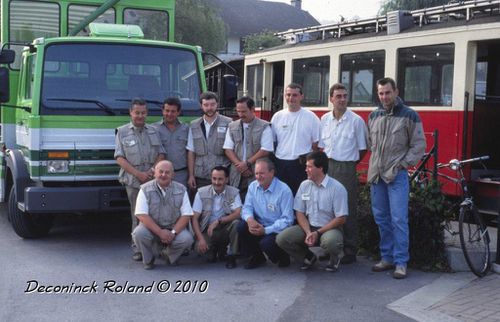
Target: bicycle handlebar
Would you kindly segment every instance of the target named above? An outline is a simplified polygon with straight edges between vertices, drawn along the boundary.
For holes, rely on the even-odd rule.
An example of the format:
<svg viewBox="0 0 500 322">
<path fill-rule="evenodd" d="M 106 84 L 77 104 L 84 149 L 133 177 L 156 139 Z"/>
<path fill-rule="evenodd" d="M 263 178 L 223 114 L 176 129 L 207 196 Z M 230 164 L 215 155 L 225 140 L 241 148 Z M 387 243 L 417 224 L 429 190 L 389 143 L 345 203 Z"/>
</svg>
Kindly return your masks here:
<svg viewBox="0 0 500 322">
<path fill-rule="evenodd" d="M 455 170 L 462 166 L 464 164 L 480 161 L 488 160 L 491 157 L 487 155 L 485 156 L 484 156 L 468 159 L 460 161 L 461 160 L 453 159 L 448 162 L 450 163 L 442 164 L 438 164 L 438 168 L 449 167 Z"/>
</svg>

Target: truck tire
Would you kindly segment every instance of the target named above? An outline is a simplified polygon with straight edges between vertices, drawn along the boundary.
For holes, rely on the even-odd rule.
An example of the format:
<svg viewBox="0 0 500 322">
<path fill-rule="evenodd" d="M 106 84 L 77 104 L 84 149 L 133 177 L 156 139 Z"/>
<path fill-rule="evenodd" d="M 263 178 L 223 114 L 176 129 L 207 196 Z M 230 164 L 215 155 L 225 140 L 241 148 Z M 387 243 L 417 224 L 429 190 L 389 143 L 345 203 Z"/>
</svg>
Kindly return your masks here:
<svg viewBox="0 0 500 322">
<path fill-rule="evenodd" d="M 34 238 L 39 238 L 47 235 L 52 227 L 53 220 L 53 216 L 49 214 L 47 215 L 31 215 L 28 213 L 21 211 L 17 206 L 17 197 L 15 184 L 10 189 L 8 204 L 8 215 L 15 233 L 20 237 L 29 239 Z"/>
</svg>

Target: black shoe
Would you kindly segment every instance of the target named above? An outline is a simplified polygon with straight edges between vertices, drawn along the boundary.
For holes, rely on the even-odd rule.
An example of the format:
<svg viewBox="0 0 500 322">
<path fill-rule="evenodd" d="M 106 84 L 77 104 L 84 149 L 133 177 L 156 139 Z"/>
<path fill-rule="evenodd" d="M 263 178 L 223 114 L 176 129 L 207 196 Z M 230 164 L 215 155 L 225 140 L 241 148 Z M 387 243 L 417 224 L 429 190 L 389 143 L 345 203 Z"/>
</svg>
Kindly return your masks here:
<svg viewBox="0 0 500 322">
<path fill-rule="evenodd" d="M 237 266 L 236 262 L 236 258 L 232 255 L 228 255 L 227 258 L 225 266 L 228 269 L 232 269 L 236 267 Z"/>
<path fill-rule="evenodd" d="M 135 261 L 142 261 L 142 253 L 138 252 L 137 252 L 132 255 L 132 259 Z"/>
<path fill-rule="evenodd" d="M 266 261 L 266 259 L 264 255 L 263 254 L 259 254 L 257 255 L 253 255 L 250 259 L 250 261 L 243 267 L 246 269 L 254 269 L 258 267 L 263 265 Z"/>
<path fill-rule="evenodd" d="M 325 270 L 325 271 L 332 272 L 337 272 L 340 264 L 340 260 L 336 256 L 332 256 L 329 261 L 328 265 L 326 265 Z"/>
<path fill-rule="evenodd" d="M 290 266 L 290 258 L 288 254 L 286 255 L 282 255 L 280 258 L 278 263 L 278 267 L 283 268 Z"/>
<path fill-rule="evenodd" d="M 313 267 L 317 260 L 317 258 L 315 254 L 310 251 L 309 251 L 304 258 L 304 260 L 302 266 L 299 268 L 302 270 L 308 270 L 312 267 Z"/>
<path fill-rule="evenodd" d="M 222 247 L 218 247 L 217 256 L 218 260 L 221 261 L 225 261 L 227 258 L 227 253 L 226 255 L 227 247 L 228 246 L 220 246 Z"/>
<path fill-rule="evenodd" d="M 214 248 L 210 249 L 207 254 L 207 261 L 210 263 L 216 263 L 217 261 L 217 254 L 218 250 L 215 246 Z"/>
<path fill-rule="evenodd" d="M 348 255 L 346 255 L 341 258 L 340 263 L 344 265 L 347 264 L 351 264 L 357 261 L 356 256 L 357 255 L 350 254 Z"/>
</svg>

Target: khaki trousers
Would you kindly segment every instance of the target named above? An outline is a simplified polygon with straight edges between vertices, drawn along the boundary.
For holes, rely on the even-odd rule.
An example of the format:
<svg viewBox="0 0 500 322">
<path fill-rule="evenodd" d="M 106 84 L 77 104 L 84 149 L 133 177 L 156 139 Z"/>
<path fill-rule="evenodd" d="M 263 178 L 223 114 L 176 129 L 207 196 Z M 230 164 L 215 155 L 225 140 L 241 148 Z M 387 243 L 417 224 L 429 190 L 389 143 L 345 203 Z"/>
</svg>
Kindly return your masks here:
<svg viewBox="0 0 500 322">
<path fill-rule="evenodd" d="M 291 256 L 295 258 L 298 262 L 302 262 L 307 253 L 309 248 L 304 242 L 306 235 L 302 228 L 298 225 L 295 225 L 286 229 L 277 235 L 276 239 L 276 243 Z M 322 234 L 320 239 L 319 246 L 329 254 L 332 256 L 337 256 L 342 252 L 343 242 L 343 237 L 342 232 L 338 229 L 332 229 Z"/>
</svg>

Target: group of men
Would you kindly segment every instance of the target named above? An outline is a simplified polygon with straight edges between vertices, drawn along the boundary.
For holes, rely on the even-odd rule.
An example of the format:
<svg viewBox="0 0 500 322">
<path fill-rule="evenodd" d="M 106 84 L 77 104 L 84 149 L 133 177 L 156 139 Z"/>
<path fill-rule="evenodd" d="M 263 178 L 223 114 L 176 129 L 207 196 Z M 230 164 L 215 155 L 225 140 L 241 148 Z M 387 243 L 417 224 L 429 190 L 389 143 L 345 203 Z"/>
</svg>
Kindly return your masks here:
<svg viewBox="0 0 500 322">
<path fill-rule="evenodd" d="M 287 86 L 284 95 L 288 107 L 274 114 L 270 123 L 256 117 L 254 100 L 246 95 L 237 100 L 236 109 L 239 119 L 235 121 L 218 113 L 218 99 L 215 93 L 205 92 L 199 97 L 203 116 L 194 120 L 188 125 L 180 123 L 181 102 L 176 98 L 168 98 L 163 105 L 163 120 L 150 125 L 145 122 L 147 114 L 146 102 L 140 99 L 133 100 L 130 110 L 131 122 L 117 129 L 115 157 L 121 168 L 119 178 L 126 188 L 131 207 L 133 260 L 142 261 L 145 269 L 152 269 L 158 254 L 174 266 L 184 251 L 193 247 L 211 262 L 225 259 L 227 268 L 237 267 L 237 255 L 250 256 L 245 268 L 252 269 L 263 265 L 268 259 L 280 267 L 290 266 L 290 256 L 300 263 L 301 270 L 309 270 L 319 259 L 311 247 L 321 247 L 329 260 L 324 270 L 335 272 L 340 264 L 355 263 L 358 249 L 358 230 L 356 213 L 358 180 L 355 167 L 367 150 L 371 151 L 367 181 L 371 184 L 372 209 L 381 236 L 380 247 L 382 260 L 372 267 L 373 272 L 394 269 L 393 277 L 405 278 L 408 259 L 408 182 L 406 168 L 417 163 L 425 150 L 423 128 L 417 113 L 403 104 L 399 98 L 395 82 L 387 77 L 376 82 L 381 106 L 370 114 L 367 126 L 361 117 L 347 109 L 348 93 L 345 85 L 335 84 L 330 89 L 330 101 L 334 108 L 320 119 L 312 112 L 300 106 L 304 96 L 300 85 L 292 83 Z"/>
</svg>

